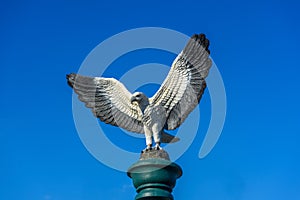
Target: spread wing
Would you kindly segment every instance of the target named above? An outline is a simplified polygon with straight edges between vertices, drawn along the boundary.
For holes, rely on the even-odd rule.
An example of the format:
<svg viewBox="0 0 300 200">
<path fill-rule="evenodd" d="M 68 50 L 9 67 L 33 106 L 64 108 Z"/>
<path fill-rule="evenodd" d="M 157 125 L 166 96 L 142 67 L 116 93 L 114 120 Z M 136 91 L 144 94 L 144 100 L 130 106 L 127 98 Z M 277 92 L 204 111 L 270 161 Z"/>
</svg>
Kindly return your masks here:
<svg viewBox="0 0 300 200">
<path fill-rule="evenodd" d="M 175 129 L 181 125 L 188 115 L 198 104 L 206 86 L 205 79 L 207 76 L 212 63 L 211 59 L 209 57 L 210 52 L 208 49 L 209 41 L 204 34 L 194 35 L 189 41 L 181 53 L 177 56 L 172 65 L 169 73 L 167 77 L 156 94 L 149 101 L 154 104 L 161 104 L 167 110 L 167 121 L 164 129 L 171 130 Z"/>
<path fill-rule="evenodd" d="M 143 129 L 143 125 L 141 121 L 142 115 L 140 108 L 136 105 L 131 104 L 130 99 L 132 94 L 126 89 L 124 85 L 115 79 L 112 78 L 88 77 L 72 73 L 72 74 L 67 75 L 68 83 L 74 90 L 78 94 L 78 98 L 85 103 L 86 107 L 91 108 L 94 115 L 102 121 L 106 123 L 111 125 L 118 126 L 129 131 L 139 133 L 144 133 Z"/>
</svg>

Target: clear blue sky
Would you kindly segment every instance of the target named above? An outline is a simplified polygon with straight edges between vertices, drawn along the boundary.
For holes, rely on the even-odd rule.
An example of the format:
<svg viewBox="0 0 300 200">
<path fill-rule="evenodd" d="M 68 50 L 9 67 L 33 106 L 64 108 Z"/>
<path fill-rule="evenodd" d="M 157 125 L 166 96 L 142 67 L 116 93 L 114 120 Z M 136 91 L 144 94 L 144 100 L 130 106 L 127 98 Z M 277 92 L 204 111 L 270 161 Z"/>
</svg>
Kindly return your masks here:
<svg viewBox="0 0 300 200">
<path fill-rule="evenodd" d="M 115 199 L 132 200 L 135 194 L 131 181 L 124 173 L 111 169 L 97 161 L 85 148 L 79 138 L 75 128 L 72 113 L 72 90 L 66 85 L 65 74 L 77 71 L 88 53 L 102 41 L 115 34 L 133 28 L 152 26 L 170 28 L 188 35 L 195 33 L 204 32 L 211 41 L 211 54 L 222 75 L 226 89 L 228 107 L 225 126 L 219 141 L 211 153 L 201 161 L 198 157 L 198 152 L 204 136 L 206 114 L 201 115 L 204 125 L 188 150 L 177 162 L 184 169 L 184 175 L 178 181 L 174 191 L 175 199 L 208 200 L 265 200 L 300 199 L 300 134 L 300 117 L 299 50 L 300 40 L 299 11 L 300 7 L 298 1 L 267 1 L 263 0 L 241 1 L 182 1 L 178 2 L 154 1 L 109 1 L 105 2 L 91 1 L 12 1 L 0 2 L 0 73 L 1 104 L 0 119 L 0 200 L 84 200 Z M 175 56 L 164 54 L 160 57 L 157 52 L 157 61 L 167 64 L 172 62 Z M 207 92 L 201 104 L 204 113 L 209 105 L 209 96 Z M 145 63 L 149 62 L 149 57 L 145 56 Z M 128 139 L 128 144 L 133 143 Z"/>
</svg>

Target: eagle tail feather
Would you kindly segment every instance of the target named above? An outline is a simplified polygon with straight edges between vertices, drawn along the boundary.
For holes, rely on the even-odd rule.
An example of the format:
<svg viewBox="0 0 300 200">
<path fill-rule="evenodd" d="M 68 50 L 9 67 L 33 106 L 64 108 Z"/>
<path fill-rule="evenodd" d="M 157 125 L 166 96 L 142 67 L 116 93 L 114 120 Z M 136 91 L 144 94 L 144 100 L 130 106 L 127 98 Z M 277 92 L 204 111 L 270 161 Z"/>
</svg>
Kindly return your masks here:
<svg viewBox="0 0 300 200">
<path fill-rule="evenodd" d="M 180 140 L 179 138 L 169 134 L 170 133 L 166 133 L 163 129 L 161 132 L 161 137 L 160 141 L 163 143 L 174 143 L 179 141 Z"/>
</svg>

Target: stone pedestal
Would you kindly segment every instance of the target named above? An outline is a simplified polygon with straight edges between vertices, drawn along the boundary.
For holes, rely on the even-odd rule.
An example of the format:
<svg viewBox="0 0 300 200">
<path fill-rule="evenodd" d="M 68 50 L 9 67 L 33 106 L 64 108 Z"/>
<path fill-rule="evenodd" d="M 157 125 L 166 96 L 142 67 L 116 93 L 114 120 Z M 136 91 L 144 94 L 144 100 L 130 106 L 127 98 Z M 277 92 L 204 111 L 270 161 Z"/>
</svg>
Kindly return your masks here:
<svg viewBox="0 0 300 200">
<path fill-rule="evenodd" d="M 136 195 L 135 200 L 173 200 L 172 191 L 176 183 L 176 179 L 182 176 L 182 170 L 179 165 L 171 162 L 168 155 L 166 151 L 162 150 L 152 150 L 141 154 L 140 159 L 129 168 L 127 174 L 133 181 L 134 186 L 138 194 Z"/>
</svg>

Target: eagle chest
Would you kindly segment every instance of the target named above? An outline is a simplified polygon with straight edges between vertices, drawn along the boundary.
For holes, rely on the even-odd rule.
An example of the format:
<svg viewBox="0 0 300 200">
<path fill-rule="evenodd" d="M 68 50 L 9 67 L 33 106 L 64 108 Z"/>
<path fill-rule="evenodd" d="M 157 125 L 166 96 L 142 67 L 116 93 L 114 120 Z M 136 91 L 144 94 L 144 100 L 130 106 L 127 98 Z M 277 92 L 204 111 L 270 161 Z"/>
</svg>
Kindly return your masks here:
<svg viewBox="0 0 300 200">
<path fill-rule="evenodd" d="M 144 113 L 142 119 L 143 124 L 149 127 L 151 127 L 156 123 L 157 123 L 163 127 L 165 123 L 166 119 L 166 111 L 163 106 L 159 105 L 148 105 L 144 111 Z"/>
</svg>

